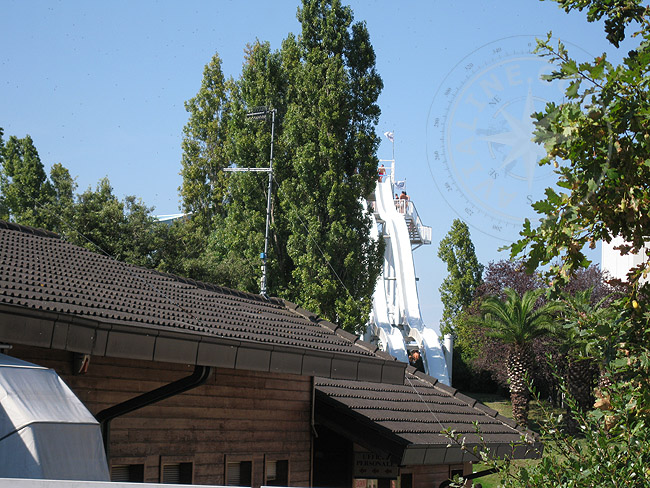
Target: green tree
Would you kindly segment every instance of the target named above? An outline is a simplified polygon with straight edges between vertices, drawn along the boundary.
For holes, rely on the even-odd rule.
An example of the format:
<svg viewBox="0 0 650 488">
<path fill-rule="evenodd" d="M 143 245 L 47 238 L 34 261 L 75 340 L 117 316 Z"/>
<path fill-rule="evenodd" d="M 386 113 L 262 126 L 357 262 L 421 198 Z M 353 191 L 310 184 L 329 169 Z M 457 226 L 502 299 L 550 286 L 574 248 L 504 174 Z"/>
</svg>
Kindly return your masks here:
<svg viewBox="0 0 650 488">
<path fill-rule="evenodd" d="M 38 153 L 31 137 L 28 135 L 21 139 L 11 136 L 2 146 L 2 166 L 0 170 L 0 209 L 2 213 L 1 218 L 14 221 L 21 224 L 39 227 L 46 227 L 47 218 L 41 209 L 53 199 L 53 189 L 48 179 Z"/>
<path fill-rule="evenodd" d="M 587 8 L 589 21 L 604 18 L 608 37 L 615 46 L 624 39 L 626 26 L 635 25 L 640 29 L 635 37 L 640 40 L 637 47 L 629 51 L 622 64 L 617 67 L 609 63 L 604 53 L 592 62 L 576 63 L 563 45 L 552 46 L 549 41 L 540 42 L 539 50 L 556 63 L 557 68 L 548 78 L 569 80 L 565 103 L 560 106 L 548 104 L 544 113 L 536 114 L 538 120 L 536 140 L 544 144 L 548 154 L 541 164 L 557 163 L 560 193 L 547 188 L 545 200 L 536 203 L 534 207 L 542 216 L 540 225 L 534 229 L 527 221 L 520 241 L 513 245 L 512 252 L 524 254 L 529 268 L 553 262 L 548 273 L 552 278 L 555 289 L 559 289 L 577 268 L 589 264 L 583 252 L 585 246 L 594 247 L 597 240 L 611 241 L 618 234 L 628 243 L 620 248 L 622 253 L 641 251 L 650 233 L 650 217 L 645 210 L 650 204 L 650 189 L 647 184 L 650 179 L 650 107 L 648 67 L 650 59 L 650 27 L 647 8 L 632 0 L 613 2 L 593 2 L 559 1 L 560 5 L 567 10 Z M 589 334 L 595 348 L 612 338 L 617 343 L 626 345 L 618 353 L 638 359 L 621 361 L 617 374 L 632 377 L 647 385 L 650 377 L 650 354 L 645 345 L 650 338 L 647 304 L 648 288 L 641 279 L 648 270 L 648 261 L 630 271 L 626 296 L 616 302 L 619 315 L 608 327 Z M 644 393 L 637 401 L 650 402 L 650 393 Z"/>
<path fill-rule="evenodd" d="M 371 297 L 380 269 L 381 248 L 370 239 L 370 216 L 361 203 L 374 189 L 377 163 L 376 152 L 379 140 L 374 131 L 379 115 L 377 99 L 383 83 L 374 68 L 375 56 L 364 23 L 353 23 L 352 11 L 335 0 L 305 0 L 297 13 L 303 29 L 300 37 L 288 36 L 279 52 L 271 52 L 268 43 L 256 43 L 248 47 L 240 80 L 223 84 L 219 77 L 220 70 L 206 68 L 205 78 L 215 79 L 213 91 L 204 91 L 205 79 L 200 93 L 209 99 L 199 104 L 187 102 L 193 131 L 202 137 L 200 145 L 184 145 L 184 208 L 194 212 L 196 202 L 210 202 L 212 224 L 203 259 L 220 282 L 257 292 L 260 274 L 259 254 L 263 247 L 266 206 L 266 174 L 237 174 L 224 177 L 220 171 L 224 166 L 258 167 L 267 165 L 270 158 L 271 119 L 251 122 L 245 115 L 249 108 L 262 105 L 276 109 L 275 126 L 273 215 L 268 267 L 270 272 L 269 289 L 271 293 L 291 300 L 350 330 L 359 330 L 365 324 L 371 305 Z M 200 157 L 196 172 L 187 171 L 185 161 L 194 160 L 208 140 L 217 140 L 215 161 L 205 170 Z M 205 116 L 195 118 L 194 106 L 199 106 Z M 195 188 L 202 198 L 190 197 Z"/>
<path fill-rule="evenodd" d="M 559 106 L 549 103 L 543 113 L 536 114 L 537 122 L 536 141 L 543 143 L 548 153 L 542 164 L 556 164 L 561 191 L 546 189 L 546 198 L 533 206 L 542 217 L 536 229 L 527 221 L 522 232 L 522 239 L 511 247 L 514 254 L 523 254 L 530 269 L 549 263 L 548 276 L 555 291 L 560 290 L 575 270 L 588 264 L 583 248 L 595 246 L 597 241 L 621 236 L 627 243 L 620 248 L 621 253 L 640 252 L 650 234 L 650 186 L 650 104 L 648 67 L 650 63 L 650 29 L 648 8 L 636 0 L 601 1 L 558 0 L 566 11 L 586 9 L 588 21 L 604 19 L 607 37 L 614 46 L 618 46 L 632 25 L 635 29 L 636 46 L 627 53 L 620 65 L 612 65 L 604 54 L 589 62 L 577 63 L 562 44 L 552 45 L 549 40 L 540 42 L 539 51 L 553 60 L 557 68 L 548 78 L 568 81 L 565 102 Z M 573 413 L 581 417 L 582 433 L 586 439 L 580 446 L 580 452 L 570 448 L 572 439 L 557 432 L 546 431 L 561 455 L 551 457 L 523 479 L 518 477 L 517 485 L 534 486 L 552 480 L 556 486 L 613 486 L 621 484 L 649 485 L 650 441 L 650 356 L 650 312 L 648 308 L 650 289 L 644 280 L 649 264 L 647 260 L 629 272 L 625 295 L 613 302 L 614 318 L 595 328 L 574 324 L 576 330 L 598 358 L 607 361 L 610 385 L 599 392 L 599 404 L 604 410 L 594 410 L 583 416 L 577 408 Z"/>
<path fill-rule="evenodd" d="M 219 212 L 225 196 L 225 184 L 222 169 L 229 166 L 230 162 L 226 153 L 227 137 L 227 115 L 228 88 L 221 67 L 221 59 L 216 53 L 205 67 L 201 84 L 198 94 L 185 103 L 185 108 L 189 114 L 189 119 L 183 130 L 184 134 L 182 145 L 183 152 L 181 174 L 183 183 L 179 190 L 181 195 L 183 210 L 191 215 L 202 224 L 198 227 L 205 230 L 206 235 L 210 228 L 212 216 Z"/>
<path fill-rule="evenodd" d="M 30 135 L 20 139 L 12 135 L 5 145 L 2 139 L 3 132 L 0 128 L 0 219 L 13 221 L 20 224 L 39 227 L 58 233 L 68 241 L 105 253 L 117 259 L 149 267 L 164 266 L 163 258 L 169 259 L 171 245 L 167 243 L 170 232 L 167 226 L 157 223 L 151 214 L 152 210 L 134 196 L 128 196 L 121 202 L 114 194 L 108 179 L 101 179 L 94 191 L 89 189 L 80 195 L 76 195 L 77 184 L 65 167 L 57 162 L 51 166 L 49 179 Z"/>
<path fill-rule="evenodd" d="M 581 331 L 596 330 L 603 327 L 603 325 L 612 320 L 612 311 L 606 306 L 610 297 L 605 296 L 596 302 L 594 297 L 593 288 L 579 290 L 572 295 L 566 292 L 562 294 L 562 301 L 563 305 L 562 316 L 563 324 L 556 329 L 561 340 L 561 348 L 566 356 L 565 385 L 568 394 L 572 396 L 575 401 L 575 405 L 583 414 L 594 407 L 594 389 L 600 366 L 592 353 L 590 344 L 583 341 Z M 578 429 L 571 411 L 567 411 L 567 424 L 571 432 L 576 433 Z"/>
<path fill-rule="evenodd" d="M 70 174 L 67 168 L 59 163 L 54 163 L 50 169 L 50 172 L 48 188 L 50 192 L 47 200 L 43 202 L 41 208 L 34 209 L 40 217 L 40 221 L 42 226 L 47 229 L 58 233 L 63 236 L 67 236 L 70 231 L 69 222 L 72 222 L 76 204 L 76 193 L 77 185 L 75 180 Z"/>
<path fill-rule="evenodd" d="M 0 126 L 0 219 L 8 220 L 9 216 L 9 209 L 6 200 L 4 196 L 4 189 L 8 185 L 7 177 L 4 160 L 4 142 L 3 138 L 4 134 L 4 129 Z"/>
<path fill-rule="evenodd" d="M 71 221 L 68 226 L 67 239 L 72 242 L 96 252 L 100 252 L 110 256 L 117 260 L 152 268 L 159 265 L 161 257 L 160 250 L 167 235 L 167 227 L 157 222 L 151 214 L 152 209 L 148 207 L 140 200 L 133 196 L 128 196 L 121 202 L 113 193 L 113 189 L 108 179 L 103 177 L 98 183 L 95 190 L 89 188 L 78 196 Z"/>
<path fill-rule="evenodd" d="M 513 255 L 523 254 L 530 269 L 554 261 L 548 274 L 557 277 L 556 286 L 566 282 L 572 271 L 590 264 L 583 251 L 586 244 L 593 249 L 599 240 L 609 241 L 618 234 L 630 244 L 623 247 L 622 252 L 639 252 L 645 244 L 650 226 L 650 217 L 643 210 L 650 202 L 650 191 L 645 183 L 650 179 L 650 166 L 645 158 L 650 151 L 650 100 L 648 96 L 650 81 L 646 73 L 650 54 L 650 31 L 645 9 L 635 0 L 613 2 L 558 0 L 566 10 L 589 8 L 589 21 L 607 17 L 608 37 L 617 45 L 624 37 L 625 24 L 634 21 L 641 23 L 639 34 L 642 40 L 637 49 L 631 50 L 621 66 L 612 66 L 604 53 L 592 62 L 576 63 L 560 41 L 556 47 L 547 40 L 539 43 L 538 51 L 557 64 L 557 69 L 545 78 L 567 80 L 566 102 L 559 106 L 553 103 L 547 105 L 544 112 L 535 114 L 537 121 L 535 140 L 545 145 L 548 155 L 539 164 L 556 164 L 561 192 L 548 188 L 545 199 L 534 204 L 535 210 L 542 215 L 541 223 L 536 229 L 527 221 L 521 234 L 523 238 L 512 246 Z"/>
<path fill-rule="evenodd" d="M 286 219 L 279 205 L 279 195 L 277 184 L 283 180 L 286 173 L 292 171 L 292 161 L 286 154 L 283 138 L 283 116 L 286 112 L 286 94 L 288 81 L 283 52 L 272 52 L 268 42 L 256 42 L 248 46 L 241 76 L 231 87 L 229 102 L 229 157 L 237 166 L 251 168 L 268 167 L 270 159 L 271 136 L 273 131 L 275 184 L 271 197 L 272 210 L 269 257 L 267 263 L 268 288 L 274 294 L 281 294 L 291 279 L 291 262 L 287 253 L 287 242 Z M 208 256 L 218 281 L 228 286 L 259 293 L 261 272 L 260 252 L 264 249 L 264 241 L 267 207 L 268 173 L 231 173 L 228 178 L 227 197 L 223 205 L 224 215 L 219 217 L 208 242 Z M 261 106 L 276 109 L 275 125 L 271 114 L 261 120 L 247 118 L 246 113 L 253 108 Z"/>
<path fill-rule="evenodd" d="M 484 266 L 478 261 L 467 224 L 459 219 L 455 219 L 449 231 L 439 244 L 438 256 L 447 266 L 448 275 L 443 281 L 439 289 L 443 306 L 443 314 L 441 324 L 441 333 L 455 332 L 462 321 L 463 313 L 467 311 L 475 297 L 475 293 L 482 282 L 482 277 Z"/>
<path fill-rule="evenodd" d="M 203 229 L 191 218 L 187 217 L 173 222 L 158 232 L 164 235 L 156 252 L 158 259 L 156 268 L 161 271 L 210 282 L 218 283 L 218 280 L 211 279 L 212 275 L 205 261 L 206 240 Z"/>
<path fill-rule="evenodd" d="M 489 330 L 488 335 L 510 345 L 506 364 L 514 419 L 523 426 L 527 426 L 528 409 L 530 398 L 528 383 L 532 362 L 531 345 L 534 339 L 549 334 L 554 327 L 553 313 L 559 309 L 559 302 L 549 302 L 538 305 L 539 298 L 544 294 L 544 290 L 527 291 L 521 297 L 514 289 L 508 288 L 504 290 L 505 300 L 493 296 L 486 298 L 481 305 L 482 318 L 480 323 Z"/>
<path fill-rule="evenodd" d="M 293 172 L 282 181 L 279 188 L 280 204 L 288 215 L 289 223 L 287 249 L 293 265 L 292 278 L 287 291 L 301 304 L 349 330 L 358 330 L 365 324 L 371 305 L 371 298 L 380 269 L 380 250 L 378 244 L 370 239 L 370 218 L 361 201 L 373 191 L 376 180 L 378 138 L 374 131 L 380 112 L 376 102 L 383 84 L 375 69 L 375 56 L 365 24 L 353 22 L 352 10 L 336 0 L 305 0 L 297 15 L 303 29 L 296 50 L 300 57 L 289 77 L 292 81 L 284 124 L 285 145 L 293 160 Z"/>
<path fill-rule="evenodd" d="M 2 142 L 2 132 L 0 128 L 0 218 L 25 225 L 40 227 L 59 233 L 64 233 L 66 221 L 70 219 L 74 204 L 74 194 L 76 183 L 64 166 L 58 163 L 51 166 L 49 179 L 32 139 L 29 135 L 21 139 L 12 135 L 6 145 Z"/>
<path fill-rule="evenodd" d="M 204 68 L 202 81 L 198 93 L 184 104 L 189 117 L 183 129 L 181 173 L 183 181 L 179 189 L 183 211 L 190 217 L 174 222 L 168 229 L 169 239 L 164 242 L 160 252 L 161 258 L 158 265 L 161 270 L 223 285 L 237 287 L 233 277 L 250 275 L 250 270 L 242 270 L 235 266 L 229 266 L 208 250 L 209 236 L 225 217 L 224 205 L 228 203 L 227 180 L 222 170 L 230 165 L 228 123 L 229 117 L 230 95 L 234 82 L 226 80 L 223 74 L 219 55 L 215 54 Z"/>
</svg>

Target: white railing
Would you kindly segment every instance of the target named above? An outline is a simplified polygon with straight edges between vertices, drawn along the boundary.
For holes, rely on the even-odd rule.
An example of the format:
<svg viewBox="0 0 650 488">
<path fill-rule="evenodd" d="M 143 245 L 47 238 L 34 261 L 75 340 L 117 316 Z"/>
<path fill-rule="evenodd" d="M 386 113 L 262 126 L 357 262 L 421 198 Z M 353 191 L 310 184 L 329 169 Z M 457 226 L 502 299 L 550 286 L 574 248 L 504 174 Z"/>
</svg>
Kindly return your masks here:
<svg viewBox="0 0 650 488">
<path fill-rule="evenodd" d="M 420 230 L 421 239 L 424 245 L 425 244 L 431 244 L 432 234 L 432 227 L 428 226 L 420 225 L 418 222 L 418 227 Z"/>
<path fill-rule="evenodd" d="M 423 225 L 416 208 L 412 201 L 407 199 L 395 198 L 394 201 L 395 206 L 398 212 L 413 221 L 413 222 L 417 227 L 420 240 L 422 244 L 430 244 L 432 236 L 432 227 Z"/>
</svg>

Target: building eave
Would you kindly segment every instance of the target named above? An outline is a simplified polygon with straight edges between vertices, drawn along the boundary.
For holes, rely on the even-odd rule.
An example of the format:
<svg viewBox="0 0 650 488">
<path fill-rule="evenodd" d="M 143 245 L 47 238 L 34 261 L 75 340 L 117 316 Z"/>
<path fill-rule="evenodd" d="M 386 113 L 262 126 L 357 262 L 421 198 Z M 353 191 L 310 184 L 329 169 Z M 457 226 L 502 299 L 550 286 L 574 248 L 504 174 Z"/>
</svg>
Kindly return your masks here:
<svg viewBox="0 0 650 488">
<path fill-rule="evenodd" d="M 219 337 L 215 335 L 191 330 L 175 331 L 134 323 L 101 321 L 79 316 L 4 304 L 0 304 L 0 342 L 34 346 L 100 356 L 218 367 L 254 371 L 282 373 L 395 384 L 402 383 L 406 364 L 380 357 L 366 357 L 338 352 L 326 352 L 288 345 L 267 344 L 258 342 Z"/>
</svg>

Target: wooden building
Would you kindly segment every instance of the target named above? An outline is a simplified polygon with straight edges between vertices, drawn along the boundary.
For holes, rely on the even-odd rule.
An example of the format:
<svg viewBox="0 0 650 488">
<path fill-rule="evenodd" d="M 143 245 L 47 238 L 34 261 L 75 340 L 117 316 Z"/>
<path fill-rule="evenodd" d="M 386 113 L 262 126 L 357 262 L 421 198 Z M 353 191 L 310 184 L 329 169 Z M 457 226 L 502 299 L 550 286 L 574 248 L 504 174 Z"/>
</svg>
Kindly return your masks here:
<svg viewBox="0 0 650 488">
<path fill-rule="evenodd" d="M 322 484 L 331 470 L 348 473 L 327 486 L 351 486 L 359 477 L 352 467 L 365 451 L 388 460 L 385 475 L 373 479 L 401 481 L 404 488 L 420 486 L 419 479 L 442 480 L 453 469 L 472 470 L 458 446 L 445 447 L 429 438 L 408 438 L 352 401 L 349 392 L 384 391 L 377 399 L 386 402 L 392 397 L 378 398 L 397 388 L 407 395 L 431 388 L 430 402 L 460 407 L 461 423 L 471 418 L 490 428 L 499 425 L 493 444 L 503 447 L 524 433 L 491 412 L 428 378 L 405 373 L 406 366 L 369 344 L 286 301 L 249 294 L 125 264 L 72 245 L 46 231 L 0 222 L 0 341 L 7 354 L 56 370 L 102 425 L 113 480 L 254 486 L 314 486 Z M 454 425 L 453 417 L 439 419 L 442 425 Z M 413 418 L 427 413 L 412 411 Z M 415 390 L 404 382 L 417 383 Z"/>
</svg>

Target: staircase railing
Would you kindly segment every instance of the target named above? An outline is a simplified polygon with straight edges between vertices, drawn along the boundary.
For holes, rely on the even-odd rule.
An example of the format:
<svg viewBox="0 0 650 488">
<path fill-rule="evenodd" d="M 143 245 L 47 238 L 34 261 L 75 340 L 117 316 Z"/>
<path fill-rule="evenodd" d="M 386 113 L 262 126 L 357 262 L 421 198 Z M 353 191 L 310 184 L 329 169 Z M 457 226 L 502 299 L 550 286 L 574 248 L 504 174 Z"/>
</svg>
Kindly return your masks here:
<svg viewBox="0 0 650 488">
<path fill-rule="evenodd" d="M 432 231 L 432 227 L 423 225 L 413 201 L 406 199 L 396 198 L 394 201 L 397 211 L 404 216 L 408 228 L 411 241 L 411 244 L 418 246 L 431 243 Z"/>
</svg>

